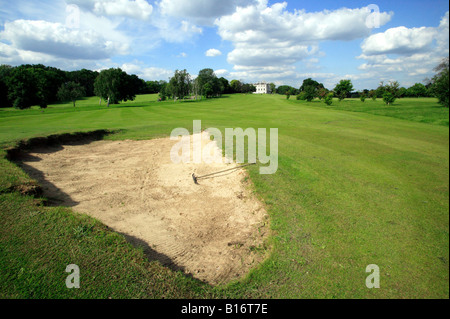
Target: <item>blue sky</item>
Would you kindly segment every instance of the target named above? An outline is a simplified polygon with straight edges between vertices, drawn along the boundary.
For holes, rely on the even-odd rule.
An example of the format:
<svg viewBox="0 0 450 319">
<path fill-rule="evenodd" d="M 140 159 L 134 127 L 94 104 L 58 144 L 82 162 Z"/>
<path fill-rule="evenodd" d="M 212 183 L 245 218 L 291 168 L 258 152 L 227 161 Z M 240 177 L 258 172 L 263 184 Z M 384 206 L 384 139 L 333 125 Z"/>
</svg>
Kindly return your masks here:
<svg viewBox="0 0 450 319">
<path fill-rule="evenodd" d="M 18 65 L 26 63 L 35 64 L 40 63 L 68 70 L 85 68 L 95 70 L 113 67 L 119 67 L 146 80 L 167 80 L 176 69 L 186 69 L 194 77 L 202 68 L 213 68 L 218 76 L 249 82 L 264 81 L 299 87 L 305 78 L 311 77 L 331 89 L 341 79 L 351 79 L 356 90 L 376 88 L 380 81 L 398 80 L 402 86 L 408 87 L 434 75 L 433 69 L 449 52 L 448 1 L 434 0 L 424 1 L 337 1 L 216 0 L 62 0 L 12 1 L 0 0 L 0 64 Z"/>
</svg>

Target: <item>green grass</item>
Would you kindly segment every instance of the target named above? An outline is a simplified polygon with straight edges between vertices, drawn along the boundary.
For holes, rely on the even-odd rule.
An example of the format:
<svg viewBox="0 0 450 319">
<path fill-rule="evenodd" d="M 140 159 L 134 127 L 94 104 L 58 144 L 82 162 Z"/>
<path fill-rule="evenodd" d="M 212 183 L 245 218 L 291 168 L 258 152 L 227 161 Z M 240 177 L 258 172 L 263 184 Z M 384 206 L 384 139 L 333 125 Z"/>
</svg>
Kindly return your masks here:
<svg viewBox="0 0 450 319">
<path fill-rule="evenodd" d="M 397 100 L 391 105 L 386 105 L 380 98 L 375 101 L 367 98 L 363 104 L 359 99 L 346 99 L 340 102 L 335 98 L 332 105 L 328 107 L 325 103 L 317 101 L 311 102 L 318 106 L 330 109 L 351 111 L 354 112 L 361 112 L 398 118 L 418 122 L 449 126 L 449 109 L 443 107 L 438 102 L 436 98 L 402 98 Z"/>
<path fill-rule="evenodd" d="M 146 261 L 142 251 L 127 244 L 124 239 L 94 220 L 65 208 L 45 208 L 30 197 L 20 196 L 14 190 L 20 185 L 32 182 L 18 167 L 4 159 L 0 159 L 0 237 L 0 296 L 8 298 L 193 298 L 449 298 L 449 208 L 448 204 L 449 152 L 448 109 L 437 108 L 435 99 L 400 99 L 389 109 L 380 102 L 348 100 L 327 107 L 324 103 L 287 100 L 282 96 L 233 95 L 199 102 L 156 102 L 156 96 L 152 95 L 111 107 L 99 106 L 96 98 L 79 101 L 76 108 L 64 104 L 51 106 L 45 110 L 0 110 L 0 143 L 3 148 L 10 147 L 22 139 L 60 133 L 107 129 L 120 131 L 106 139 L 146 139 L 168 135 L 176 126 L 192 130 L 192 120 L 202 119 L 202 127 L 217 127 L 223 131 L 228 127 L 279 128 L 279 164 L 277 174 L 259 175 L 257 166 L 248 168 L 257 196 L 266 202 L 272 231 L 270 257 L 259 267 L 242 280 L 218 287 L 211 287 L 151 262 Z M 79 265 L 82 273 L 80 290 L 65 289 L 65 266 L 72 263 Z M 381 289 L 367 289 L 365 267 L 370 264 L 378 264 L 381 274 Z"/>
</svg>

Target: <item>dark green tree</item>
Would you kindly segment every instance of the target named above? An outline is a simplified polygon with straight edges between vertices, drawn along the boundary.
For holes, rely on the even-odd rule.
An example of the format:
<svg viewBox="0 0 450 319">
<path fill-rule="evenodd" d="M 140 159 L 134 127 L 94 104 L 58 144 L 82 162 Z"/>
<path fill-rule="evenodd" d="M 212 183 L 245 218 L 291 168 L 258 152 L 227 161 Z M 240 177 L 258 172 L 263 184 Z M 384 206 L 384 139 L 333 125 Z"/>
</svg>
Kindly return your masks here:
<svg viewBox="0 0 450 319">
<path fill-rule="evenodd" d="M 340 101 L 341 101 L 347 97 L 349 93 L 353 90 L 353 85 L 351 81 L 352 80 L 348 80 L 344 79 L 339 82 L 334 89 L 334 91 L 339 100 Z"/>
<path fill-rule="evenodd" d="M 303 80 L 302 87 L 301 85 L 300 90 L 299 88 L 300 92 L 304 91 L 306 88 L 311 86 L 318 90 L 322 88 L 324 88 L 324 86 L 323 84 L 316 81 L 310 78 Z"/>
<path fill-rule="evenodd" d="M 393 96 L 397 98 L 398 96 L 399 86 L 400 86 L 398 81 L 389 81 L 384 87 L 384 92 L 388 92 L 392 94 Z"/>
<path fill-rule="evenodd" d="M 326 88 L 320 88 L 317 93 L 318 97 L 320 100 L 324 99 L 329 92 Z"/>
<path fill-rule="evenodd" d="M 223 77 L 220 77 L 219 80 L 221 84 L 221 94 L 227 94 L 231 93 L 231 88 L 228 80 Z"/>
<path fill-rule="evenodd" d="M 427 96 L 428 92 L 428 91 L 424 84 L 420 83 L 415 83 L 415 84 L 407 89 L 406 94 L 410 97 L 417 97 L 415 98 L 423 97 Z"/>
<path fill-rule="evenodd" d="M 404 87 L 400 87 L 397 93 L 397 97 L 400 98 L 402 98 L 406 96 L 407 94 L 407 89 Z"/>
<path fill-rule="evenodd" d="M 8 82 L 12 68 L 11 66 L 7 65 L 1 65 L 0 68 L 0 108 L 6 107 L 10 107 L 12 106 L 12 102 L 9 98 Z"/>
<path fill-rule="evenodd" d="M 40 104 L 38 90 L 39 80 L 36 76 L 36 74 L 31 67 L 23 65 L 12 69 L 7 79 L 8 93 L 8 97 L 10 101 L 12 101 L 14 108 L 24 109 L 29 108 L 34 105 Z"/>
<path fill-rule="evenodd" d="M 224 80 L 228 82 L 227 80 L 223 79 L 222 81 L 218 79 L 214 72 L 214 70 L 209 68 L 204 69 L 200 70 L 197 79 L 197 85 L 198 93 L 206 97 L 218 96 L 222 94 L 225 89 L 225 84 Z M 208 90 L 209 91 L 205 92 L 205 85 L 208 84 Z"/>
<path fill-rule="evenodd" d="M 437 74 L 433 77 L 432 82 L 431 91 L 438 99 L 440 104 L 448 108 L 449 106 L 449 57 L 443 59 L 441 63 L 434 69 Z"/>
<path fill-rule="evenodd" d="M 333 100 L 333 93 L 331 92 L 329 92 L 324 99 L 324 103 L 328 105 L 331 105 Z"/>
<path fill-rule="evenodd" d="M 85 88 L 78 83 L 76 82 L 71 81 L 63 84 L 62 85 L 58 91 L 58 98 L 62 101 L 72 101 L 74 108 L 76 105 L 76 100 L 82 97 L 86 94 Z"/>
<path fill-rule="evenodd" d="M 370 90 L 368 94 L 368 97 L 372 99 L 374 101 L 376 101 L 377 97 L 377 91 L 375 90 Z"/>
<path fill-rule="evenodd" d="M 96 79 L 99 74 L 99 72 L 85 69 L 69 72 L 68 73 L 67 77 L 68 81 L 72 81 L 77 83 L 84 87 L 86 92 L 86 96 L 90 97 L 95 95 L 94 90 L 94 84 Z"/>
<path fill-rule="evenodd" d="M 276 91 L 276 85 L 273 83 L 268 84 L 270 85 L 270 89 L 271 93 L 275 93 Z"/>
<path fill-rule="evenodd" d="M 310 85 L 303 87 L 302 93 L 304 93 L 305 100 L 309 102 L 310 102 L 315 99 L 318 95 L 318 88 L 312 85 Z"/>
<path fill-rule="evenodd" d="M 282 85 L 277 88 L 277 93 L 283 95 L 284 95 L 288 92 L 292 95 L 297 95 L 299 92 L 299 90 L 291 86 L 286 85 Z"/>
<path fill-rule="evenodd" d="M 204 96 L 206 96 L 207 97 L 212 95 L 214 91 L 212 85 L 208 82 L 203 85 L 203 92 Z"/>
<path fill-rule="evenodd" d="M 148 94 L 152 94 L 159 93 L 161 89 L 162 85 L 161 85 L 160 81 L 147 81 L 146 84 L 147 88 L 147 92 Z"/>
<path fill-rule="evenodd" d="M 119 68 L 112 68 L 105 70 L 101 71 L 94 83 L 94 91 L 96 95 L 102 98 L 107 101 L 107 105 L 109 108 L 109 104 L 117 104 L 122 101 L 134 100 L 137 92 L 137 88 L 132 84 L 134 83 L 133 78 Z"/>
<path fill-rule="evenodd" d="M 231 86 L 232 93 L 242 93 L 242 85 L 241 81 L 237 80 L 232 80 L 230 83 L 230 88 Z"/>
<path fill-rule="evenodd" d="M 191 78 L 189 73 L 184 69 L 183 71 L 176 70 L 174 76 L 170 79 L 169 84 L 167 88 L 171 94 L 175 101 L 175 99 L 183 98 L 189 94 L 190 90 L 191 82 Z"/>
<path fill-rule="evenodd" d="M 383 95 L 383 101 L 388 105 L 390 105 L 394 103 L 396 99 L 395 95 L 392 93 L 388 91 L 386 91 Z"/>
</svg>

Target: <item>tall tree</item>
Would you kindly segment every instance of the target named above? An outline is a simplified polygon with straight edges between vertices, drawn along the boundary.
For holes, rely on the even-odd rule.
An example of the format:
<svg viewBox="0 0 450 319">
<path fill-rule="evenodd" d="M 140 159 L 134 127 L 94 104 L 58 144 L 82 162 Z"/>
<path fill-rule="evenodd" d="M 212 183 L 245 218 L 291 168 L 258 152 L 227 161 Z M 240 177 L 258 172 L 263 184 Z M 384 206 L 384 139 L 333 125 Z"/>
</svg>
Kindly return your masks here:
<svg viewBox="0 0 450 319">
<path fill-rule="evenodd" d="M 256 92 L 256 88 L 253 84 L 245 83 L 242 86 L 242 90 L 241 88 L 242 93 L 249 93 Z"/>
<path fill-rule="evenodd" d="M 317 90 L 318 90 L 325 87 L 324 86 L 323 84 L 316 81 L 310 78 L 303 80 L 302 87 L 301 85 L 300 90 L 299 88 L 300 92 L 304 91 L 306 87 L 312 86 L 313 87 Z"/>
<path fill-rule="evenodd" d="M 241 93 L 242 91 L 242 85 L 241 81 L 237 80 L 232 80 L 230 83 L 231 89 L 233 92 L 234 93 Z"/>
<path fill-rule="evenodd" d="M 348 80 L 344 79 L 338 83 L 334 89 L 334 92 L 340 101 L 341 101 L 347 97 L 349 93 L 353 90 L 353 85 L 351 81 L 352 80 Z"/>
<path fill-rule="evenodd" d="M 271 93 L 275 93 L 276 89 L 276 85 L 273 83 L 271 83 L 269 84 Z"/>
<path fill-rule="evenodd" d="M 407 89 L 406 94 L 411 97 L 424 97 L 427 95 L 428 91 L 425 85 L 421 83 L 415 83 L 415 84 Z"/>
<path fill-rule="evenodd" d="M 185 96 L 189 94 L 190 90 L 191 80 L 190 74 L 185 69 L 181 71 L 177 70 L 176 69 L 174 76 L 170 79 L 168 89 L 170 89 L 170 91 L 174 99 L 184 98 Z"/>
<path fill-rule="evenodd" d="M 11 107 L 12 103 L 10 99 L 9 100 L 8 79 L 9 79 L 12 68 L 11 66 L 7 65 L 1 65 L 0 68 L 0 107 Z"/>
<path fill-rule="evenodd" d="M 38 91 L 39 80 L 36 76 L 36 74 L 30 66 L 25 65 L 21 65 L 12 69 L 7 80 L 8 92 L 8 96 L 10 101 L 12 101 L 14 107 L 22 109 L 30 108 L 32 105 L 41 104 L 38 97 L 39 96 Z"/>
<path fill-rule="evenodd" d="M 277 88 L 277 93 L 282 95 L 286 95 L 288 92 L 291 95 L 297 95 L 299 93 L 297 89 L 291 86 L 286 85 L 282 85 Z"/>
<path fill-rule="evenodd" d="M 392 94 L 395 97 L 397 97 L 399 89 L 399 85 L 400 86 L 398 81 L 389 81 L 384 87 L 384 93 L 388 92 Z"/>
<path fill-rule="evenodd" d="M 440 104 L 448 108 L 449 106 L 449 57 L 443 59 L 441 63 L 433 70 L 438 73 L 433 77 L 432 82 L 431 90 L 438 99 Z"/>
<path fill-rule="evenodd" d="M 84 87 L 86 92 L 86 96 L 90 97 L 95 95 L 94 90 L 94 84 L 96 79 L 99 74 L 97 71 L 93 71 L 85 69 L 69 72 L 68 73 L 67 77 L 68 81 L 72 81 L 78 83 L 83 87 Z"/>
<path fill-rule="evenodd" d="M 133 78 L 119 68 L 112 68 L 105 70 L 101 71 L 96 80 L 94 84 L 94 90 L 96 95 L 102 98 L 107 101 L 107 105 L 109 108 L 109 104 L 117 104 L 122 101 L 134 100 L 137 92 L 137 88 L 133 84 Z"/>
<path fill-rule="evenodd" d="M 200 94 L 209 97 L 215 95 L 215 96 L 219 95 L 223 92 L 224 88 L 224 83 L 220 80 L 216 76 L 213 69 L 207 68 L 200 70 L 196 80 L 197 80 L 198 89 Z M 205 85 L 208 84 L 208 89 L 206 93 L 205 89 Z"/>
<path fill-rule="evenodd" d="M 81 97 L 85 96 L 85 88 L 78 83 L 76 82 L 71 81 L 63 84 L 62 85 L 58 91 L 58 98 L 62 101 L 72 101 L 74 108 L 76 105 L 76 100 Z"/>
<path fill-rule="evenodd" d="M 220 77 L 219 80 L 221 84 L 221 93 L 226 94 L 232 93 L 231 92 L 231 88 L 228 80 L 223 77 Z"/>
<path fill-rule="evenodd" d="M 318 92 L 317 88 L 312 85 L 309 85 L 304 87 L 302 92 L 304 93 L 304 98 L 309 102 L 310 102 L 315 99 L 314 98 L 318 96 Z"/>
</svg>

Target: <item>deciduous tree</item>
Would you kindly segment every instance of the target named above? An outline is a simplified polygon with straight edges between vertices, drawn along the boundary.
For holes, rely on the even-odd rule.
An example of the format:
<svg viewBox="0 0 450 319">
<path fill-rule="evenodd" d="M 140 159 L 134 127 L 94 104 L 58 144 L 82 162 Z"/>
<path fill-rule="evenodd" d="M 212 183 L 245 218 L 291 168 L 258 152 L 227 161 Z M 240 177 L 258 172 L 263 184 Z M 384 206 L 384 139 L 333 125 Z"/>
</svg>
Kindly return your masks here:
<svg viewBox="0 0 450 319">
<path fill-rule="evenodd" d="M 191 78 L 189 73 L 185 69 L 180 71 L 176 69 L 174 76 L 170 79 L 168 88 L 169 88 L 173 98 L 176 99 L 183 98 L 183 100 L 185 96 L 189 94 L 190 90 Z"/>
<path fill-rule="evenodd" d="M 339 99 L 339 101 L 341 101 L 346 98 L 349 93 L 353 90 L 353 85 L 351 81 L 352 80 L 348 80 L 344 79 L 338 83 L 334 89 L 334 91 L 336 95 Z"/>
<path fill-rule="evenodd" d="M 448 108 L 449 106 L 449 59 L 447 56 L 434 70 L 438 73 L 433 77 L 432 82 L 433 83 L 431 89 L 434 94 L 438 99 L 440 104 Z"/>
<path fill-rule="evenodd" d="M 58 98 L 62 101 L 72 101 L 74 108 L 76 105 L 76 100 L 81 97 L 85 96 L 86 92 L 85 88 L 78 83 L 76 82 L 71 81 L 63 84 L 62 85 L 58 91 Z"/>
<path fill-rule="evenodd" d="M 109 108 L 109 104 L 117 104 L 122 101 L 134 100 L 137 92 L 137 88 L 133 84 L 133 78 L 119 68 L 113 68 L 101 71 L 94 83 L 94 90 L 96 95 L 102 98 L 107 101 L 107 105 Z"/>
</svg>

